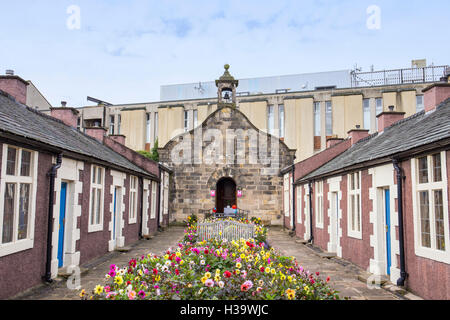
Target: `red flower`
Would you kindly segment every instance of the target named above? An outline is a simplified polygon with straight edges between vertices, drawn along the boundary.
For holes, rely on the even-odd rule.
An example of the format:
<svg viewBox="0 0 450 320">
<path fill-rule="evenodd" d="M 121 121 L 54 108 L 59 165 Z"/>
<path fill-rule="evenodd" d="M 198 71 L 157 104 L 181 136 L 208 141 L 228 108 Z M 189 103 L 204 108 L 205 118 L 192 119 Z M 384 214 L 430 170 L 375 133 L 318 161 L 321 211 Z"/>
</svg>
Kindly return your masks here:
<svg viewBox="0 0 450 320">
<path fill-rule="evenodd" d="M 247 246 L 251 248 L 252 248 L 256 246 L 252 243 L 248 242 L 246 242 Z"/>
<path fill-rule="evenodd" d="M 205 254 L 209 254 L 209 250 L 207 249 L 205 249 L 204 252 Z"/>
<path fill-rule="evenodd" d="M 262 268 L 261 266 L 260 271 L 264 273 L 265 272 L 265 268 L 263 266 Z"/>
<path fill-rule="evenodd" d="M 176 269 L 175 272 L 176 275 L 179 275 L 180 273 L 178 269 Z"/>
<path fill-rule="evenodd" d="M 328 276 L 326 280 L 326 282 L 329 282 L 330 281 L 330 277 Z"/>
<path fill-rule="evenodd" d="M 157 269 L 153 269 L 153 274 L 157 275 L 158 274 L 158 270 Z"/>
<path fill-rule="evenodd" d="M 230 278 L 232 274 L 230 273 L 232 272 L 226 271 L 224 273 L 224 277 L 226 278 Z"/>
<path fill-rule="evenodd" d="M 248 291 L 249 290 L 249 286 L 245 283 L 241 285 L 241 291 L 244 292 Z"/>
<path fill-rule="evenodd" d="M 130 285 L 131 283 L 131 281 L 127 281 L 127 285 Z"/>
<path fill-rule="evenodd" d="M 134 268 L 135 266 L 136 268 L 136 262 L 138 262 L 134 259 L 133 259 L 129 261 L 129 266 Z"/>
<path fill-rule="evenodd" d="M 321 274 L 318 272 L 316 272 L 316 275 L 319 276 Z"/>
</svg>

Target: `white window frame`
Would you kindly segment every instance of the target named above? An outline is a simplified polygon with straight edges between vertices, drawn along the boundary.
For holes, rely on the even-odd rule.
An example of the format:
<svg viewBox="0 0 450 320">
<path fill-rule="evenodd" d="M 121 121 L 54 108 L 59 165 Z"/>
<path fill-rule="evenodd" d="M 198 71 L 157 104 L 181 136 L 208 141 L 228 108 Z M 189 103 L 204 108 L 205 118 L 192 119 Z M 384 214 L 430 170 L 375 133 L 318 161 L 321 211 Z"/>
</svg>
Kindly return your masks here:
<svg viewBox="0 0 450 320">
<path fill-rule="evenodd" d="M 423 111 L 425 106 L 424 105 L 424 95 L 416 95 L 416 113 Z M 421 98 L 422 102 L 420 110 L 419 108 L 418 99 Z"/>
<path fill-rule="evenodd" d="M 267 108 L 267 132 L 272 135 L 274 135 L 275 129 L 275 109 L 274 105 L 268 105 Z"/>
<path fill-rule="evenodd" d="M 118 135 L 122 134 L 121 133 L 121 116 L 119 113 L 118 118 Z"/>
<path fill-rule="evenodd" d="M 325 104 L 325 131 L 326 136 L 330 136 L 333 135 L 333 110 L 332 101 L 326 101 Z"/>
<path fill-rule="evenodd" d="M 324 211 L 323 204 L 324 206 L 323 195 L 323 185 L 324 187 L 323 181 L 319 181 L 315 182 L 315 205 L 316 217 L 315 221 L 317 229 L 318 228 L 323 229 L 324 225 Z"/>
<path fill-rule="evenodd" d="M 3 144 L 2 162 L 0 180 L 0 253 L 0 257 L 5 256 L 33 248 L 34 244 L 34 232 L 36 205 L 37 183 L 38 159 L 38 153 L 39 152 L 11 145 Z M 15 211 L 18 211 L 19 202 L 18 191 L 20 184 L 23 183 L 30 184 L 30 193 L 29 204 L 30 204 L 28 221 L 27 236 L 25 239 L 18 240 L 18 231 L 18 212 L 14 212 L 13 241 L 9 243 L 2 244 L 3 230 L 4 200 L 6 183 L 13 183 L 17 184 L 16 188 Z M 7 154 L 8 146 L 17 150 L 16 157 L 16 171 L 14 176 L 6 175 L 7 161 Z M 31 153 L 30 176 L 26 177 L 20 176 L 20 172 L 22 151 L 27 151 Z"/>
<path fill-rule="evenodd" d="M 146 113 L 146 143 L 151 143 L 151 113 Z"/>
<path fill-rule="evenodd" d="M 157 197 L 157 188 L 158 184 L 156 181 L 152 181 L 151 188 L 152 188 L 151 193 L 151 210 L 150 219 L 156 219 L 156 215 L 157 205 L 156 201 Z"/>
<path fill-rule="evenodd" d="M 361 171 L 357 171 L 347 175 L 348 177 L 347 186 L 348 184 L 347 208 L 347 231 L 348 229 L 347 236 L 358 239 L 362 239 L 362 207 L 361 202 L 362 204 L 361 195 Z M 352 196 L 354 196 L 353 201 L 357 202 L 359 203 L 355 203 L 355 207 L 359 208 L 359 226 L 359 230 L 352 228 L 352 220 L 354 220 L 354 225 L 357 226 L 357 218 L 358 216 L 353 214 L 352 209 L 351 203 L 352 199 Z M 352 176 L 355 177 L 355 175 L 358 175 L 358 179 L 354 181 L 358 181 L 358 187 L 355 186 L 355 189 L 351 190 L 351 180 Z M 359 201 L 357 201 L 358 197 L 359 195 Z"/>
<path fill-rule="evenodd" d="M 313 114 L 314 124 L 313 122 L 314 130 L 314 136 L 321 136 L 322 131 L 321 130 L 321 102 L 314 102 L 313 107 Z"/>
<path fill-rule="evenodd" d="M 364 100 L 363 98 L 363 128 L 367 130 L 372 130 L 371 125 L 371 113 L 370 100 L 369 98 L 365 98 Z"/>
<path fill-rule="evenodd" d="M 193 120 L 194 130 L 198 125 L 198 110 L 193 110 Z"/>
<path fill-rule="evenodd" d="M 103 167 L 92 165 L 91 168 L 90 194 L 89 203 L 89 214 L 88 231 L 89 233 L 103 231 L 104 213 L 104 189 L 105 175 L 106 171 Z M 98 188 L 101 190 L 100 211 L 99 224 L 91 223 L 94 212 L 92 212 L 92 197 L 96 197 Z M 93 182 L 94 170 L 95 168 L 95 172 L 96 180 L 98 177 L 98 169 L 102 170 L 102 179 L 101 183 L 96 182 L 96 183 Z M 98 201 L 94 201 L 96 210 Z"/>
<path fill-rule="evenodd" d="M 110 135 L 114 135 L 115 133 L 115 117 L 114 115 L 110 115 L 110 127 L 109 131 Z"/>
<path fill-rule="evenodd" d="M 303 212 L 302 210 L 303 206 L 303 202 L 302 195 L 303 186 L 297 186 L 296 190 L 297 204 L 297 209 L 296 207 L 297 215 L 297 222 L 298 224 L 302 224 L 302 216 Z"/>
<path fill-rule="evenodd" d="M 159 132 L 158 134 L 159 127 L 158 129 L 159 121 L 159 116 L 158 112 L 155 112 L 154 115 L 154 141 L 158 140 Z"/>
<path fill-rule="evenodd" d="M 164 176 L 164 209 L 163 213 L 164 215 L 168 215 L 169 213 L 169 175 L 167 172 Z"/>
<path fill-rule="evenodd" d="M 188 132 L 189 130 L 189 111 L 185 110 L 184 113 L 184 132 Z"/>
<path fill-rule="evenodd" d="M 129 224 L 133 224 L 137 223 L 137 215 L 138 193 L 138 186 L 139 182 L 138 178 L 134 176 L 130 176 L 129 189 L 129 209 L 128 222 Z"/>
<path fill-rule="evenodd" d="M 446 151 L 439 152 L 441 156 L 441 169 L 442 181 L 438 182 L 433 182 L 432 157 L 435 153 L 427 155 L 428 173 L 428 183 L 419 183 L 419 160 L 421 157 L 411 159 L 412 177 L 413 209 L 414 222 L 415 254 L 422 257 L 445 263 L 450 264 L 449 222 L 448 191 L 447 165 L 446 160 Z M 423 247 L 422 244 L 421 230 L 420 201 L 419 192 L 423 191 L 428 191 L 429 193 L 430 218 L 431 248 Z M 436 240 L 435 211 L 433 191 L 442 190 L 443 200 L 444 228 L 445 246 L 445 250 L 440 250 L 436 249 Z"/>
<path fill-rule="evenodd" d="M 285 137 L 285 108 L 284 104 L 278 106 L 279 116 L 279 138 L 284 139 Z"/>
</svg>

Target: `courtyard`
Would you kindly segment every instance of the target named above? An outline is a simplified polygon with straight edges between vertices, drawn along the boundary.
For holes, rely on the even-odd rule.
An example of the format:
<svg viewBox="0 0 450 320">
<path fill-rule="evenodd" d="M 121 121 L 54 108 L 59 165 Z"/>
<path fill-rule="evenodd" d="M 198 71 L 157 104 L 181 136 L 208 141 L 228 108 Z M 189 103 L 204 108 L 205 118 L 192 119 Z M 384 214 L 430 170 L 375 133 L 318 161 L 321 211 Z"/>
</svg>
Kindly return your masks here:
<svg viewBox="0 0 450 320">
<path fill-rule="evenodd" d="M 364 270 L 347 261 L 328 256 L 316 248 L 299 242 L 297 238 L 289 236 L 288 232 L 280 227 L 271 227 L 268 233 L 268 243 L 285 256 L 293 256 L 304 269 L 319 273 L 325 277 L 330 277 L 329 286 L 338 291 L 341 299 L 360 300 L 413 300 L 421 298 L 402 290 L 388 283 L 384 284 L 383 287 L 371 286 L 364 282 Z M 127 247 L 96 259 L 81 267 L 80 289 L 70 289 L 69 278 L 63 275 L 58 277 L 52 284 L 41 285 L 14 297 L 13 300 L 80 300 L 80 292 L 82 287 L 88 293 L 92 292 L 97 285 L 104 282 L 105 277 L 110 265 L 127 266 L 130 260 L 151 253 L 158 255 L 164 254 L 168 248 L 174 248 L 184 237 L 185 228 L 181 226 L 172 226 L 148 240 L 141 240 Z"/>
</svg>

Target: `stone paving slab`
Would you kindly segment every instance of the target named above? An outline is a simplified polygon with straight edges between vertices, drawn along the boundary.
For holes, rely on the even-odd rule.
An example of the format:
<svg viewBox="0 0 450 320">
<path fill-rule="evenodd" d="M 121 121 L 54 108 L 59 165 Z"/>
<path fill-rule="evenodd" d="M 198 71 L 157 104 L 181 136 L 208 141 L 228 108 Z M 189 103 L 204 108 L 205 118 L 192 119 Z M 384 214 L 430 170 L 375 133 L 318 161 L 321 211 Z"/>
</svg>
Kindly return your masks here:
<svg viewBox="0 0 450 320">
<path fill-rule="evenodd" d="M 128 252 L 113 252 L 90 262 L 82 266 L 88 269 L 88 272 L 81 276 L 81 289 L 79 290 L 71 290 L 67 288 L 67 280 L 63 278 L 59 278 L 50 285 L 42 285 L 19 295 L 13 298 L 15 300 L 80 300 L 79 294 L 82 288 L 89 293 L 94 289 L 96 285 L 104 283 L 105 279 L 105 275 L 108 271 L 111 264 L 115 264 L 122 267 L 128 265 L 129 260 L 151 253 L 159 255 L 164 252 L 169 248 L 174 248 L 183 239 L 185 227 L 172 227 L 158 234 L 150 240 L 142 240 L 128 247 Z"/>
<path fill-rule="evenodd" d="M 280 228 L 269 228 L 268 238 L 268 242 L 286 256 L 294 256 L 303 268 L 312 272 L 319 272 L 322 277 L 331 277 L 330 286 L 338 291 L 341 298 L 347 297 L 353 300 L 399 300 L 404 298 L 381 288 L 371 288 L 365 283 L 358 280 L 358 277 L 364 270 L 349 262 L 318 251 L 315 253 L 316 248 L 311 248 L 307 245 L 298 242 L 296 238 L 291 236 Z"/>
</svg>

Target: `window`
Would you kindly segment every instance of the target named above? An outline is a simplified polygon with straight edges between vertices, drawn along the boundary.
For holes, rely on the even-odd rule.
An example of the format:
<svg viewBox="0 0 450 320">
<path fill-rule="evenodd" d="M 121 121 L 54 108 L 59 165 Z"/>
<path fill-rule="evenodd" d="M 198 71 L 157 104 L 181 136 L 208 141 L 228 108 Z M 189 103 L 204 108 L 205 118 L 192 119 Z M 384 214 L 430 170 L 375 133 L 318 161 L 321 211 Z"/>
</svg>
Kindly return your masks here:
<svg viewBox="0 0 450 320">
<path fill-rule="evenodd" d="M 3 145 L 2 173 L 1 177 L 0 214 L 0 256 L 11 254 L 20 251 L 28 249 L 33 247 L 34 219 L 35 207 L 31 204 L 35 203 L 37 171 L 37 153 L 32 151 L 12 146 Z"/>
<path fill-rule="evenodd" d="M 154 181 L 152 183 L 152 188 L 151 193 L 152 191 L 151 198 L 151 213 L 150 217 L 151 219 L 155 219 L 156 218 L 157 202 L 156 204 L 157 189 L 158 183 Z"/>
<path fill-rule="evenodd" d="M 193 113 L 193 119 L 194 127 L 195 129 L 198 125 L 198 110 L 194 110 Z"/>
<path fill-rule="evenodd" d="M 113 116 L 110 116 L 110 128 L 109 133 L 110 135 L 114 135 L 115 131 L 115 116 L 111 115 Z"/>
<path fill-rule="evenodd" d="M 332 105 L 331 101 L 327 101 L 326 104 L 326 134 L 327 136 L 331 136 L 333 134 L 332 111 Z"/>
<path fill-rule="evenodd" d="M 77 118 L 77 130 L 81 130 L 81 118 Z"/>
<path fill-rule="evenodd" d="M 423 95 L 419 95 L 417 96 L 416 97 L 416 112 L 420 112 L 424 110 L 424 97 Z"/>
<path fill-rule="evenodd" d="M 446 176 L 445 167 L 445 152 L 442 152 L 422 157 L 416 160 L 417 175 L 416 178 L 417 206 L 419 230 L 419 244 L 421 248 L 440 252 L 449 253 L 448 246 L 448 216 L 447 181 L 444 180 Z"/>
<path fill-rule="evenodd" d="M 383 99 L 381 98 L 376 98 L 376 116 L 377 116 L 383 112 Z M 378 132 L 378 118 L 376 121 L 376 129 Z"/>
<path fill-rule="evenodd" d="M 151 143 L 151 114 L 149 113 L 147 113 L 146 118 L 146 143 Z"/>
<path fill-rule="evenodd" d="M 370 99 L 364 99 L 363 102 L 363 111 L 364 129 L 372 130 L 371 129 L 371 120 L 370 103 Z"/>
<path fill-rule="evenodd" d="M 361 228 L 361 186 L 360 173 L 356 172 L 348 175 L 348 218 L 347 216 L 348 224 L 348 235 L 355 238 L 362 239 Z"/>
<path fill-rule="evenodd" d="M 138 182 L 138 178 L 131 175 L 130 180 L 130 187 L 129 208 L 129 224 L 136 223 L 137 221 L 137 196 Z"/>
<path fill-rule="evenodd" d="M 279 105 L 279 138 L 283 138 L 284 140 L 285 134 L 285 112 L 284 105 Z"/>
<path fill-rule="evenodd" d="M 268 122 L 267 126 L 268 130 L 268 133 L 273 135 L 274 133 L 275 122 L 274 117 L 274 107 L 273 105 L 269 105 L 267 108 Z"/>
<path fill-rule="evenodd" d="M 157 111 L 154 115 L 154 132 L 155 142 L 158 138 L 158 115 Z"/>
<path fill-rule="evenodd" d="M 320 182 L 316 182 L 316 193 L 315 191 L 316 197 L 316 226 L 319 228 L 323 228 L 324 213 L 323 210 L 323 181 L 318 181 Z"/>
<path fill-rule="evenodd" d="M 321 136 L 321 126 L 320 107 L 320 102 L 315 102 L 314 105 L 314 134 L 316 137 Z"/>
<path fill-rule="evenodd" d="M 88 232 L 95 232 L 103 230 L 103 200 L 104 194 L 103 192 L 105 169 L 94 165 L 92 166 L 91 181 L 91 197 L 89 219 L 89 223 Z"/>
<path fill-rule="evenodd" d="M 300 186 L 299 185 L 296 189 L 297 201 L 297 223 L 302 223 L 302 209 L 303 205 L 302 198 L 302 189 L 304 189 Z"/>
<path fill-rule="evenodd" d="M 184 111 L 184 132 L 187 132 L 189 129 L 189 113 L 188 111 Z"/>
<path fill-rule="evenodd" d="M 120 136 L 121 132 L 121 115 L 118 115 L 118 133 Z"/>
</svg>

